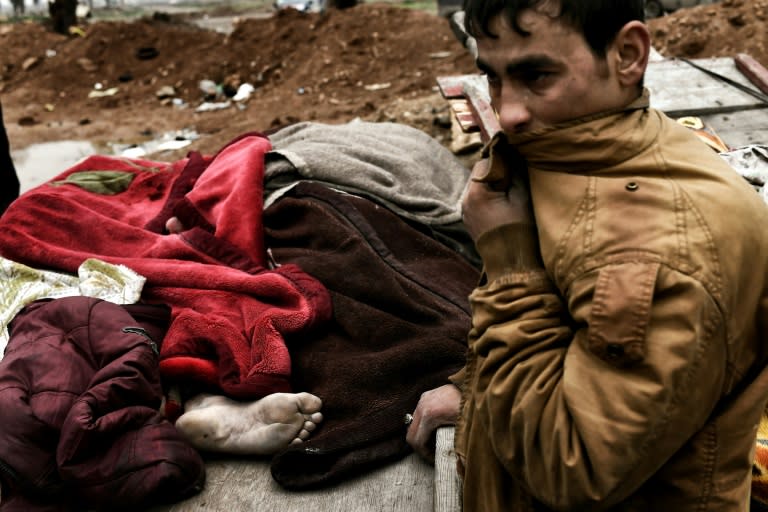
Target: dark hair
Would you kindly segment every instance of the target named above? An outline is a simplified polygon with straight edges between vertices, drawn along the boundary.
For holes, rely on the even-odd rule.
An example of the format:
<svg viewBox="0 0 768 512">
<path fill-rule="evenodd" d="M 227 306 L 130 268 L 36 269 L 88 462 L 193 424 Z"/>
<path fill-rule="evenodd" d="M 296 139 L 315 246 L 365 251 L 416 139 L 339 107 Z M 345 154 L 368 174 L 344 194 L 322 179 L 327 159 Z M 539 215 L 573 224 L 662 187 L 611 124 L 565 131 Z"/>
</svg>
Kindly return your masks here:
<svg viewBox="0 0 768 512">
<path fill-rule="evenodd" d="M 504 13 L 515 31 L 524 36 L 529 34 L 518 25 L 518 17 L 521 11 L 537 7 L 547 2 L 559 2 L 560 14 L 556 17 L 582 34 L 594 54 L 600 57 L 605 57 L 607 48 L 624 25 L 633 20 L 644 21 L 644 0 L 464 0 L 465 26 L 468 33 L 474 37 L 484 36 L 497 37 L 489 28 L 490 22 L 499 15 Z"/>
</svg>

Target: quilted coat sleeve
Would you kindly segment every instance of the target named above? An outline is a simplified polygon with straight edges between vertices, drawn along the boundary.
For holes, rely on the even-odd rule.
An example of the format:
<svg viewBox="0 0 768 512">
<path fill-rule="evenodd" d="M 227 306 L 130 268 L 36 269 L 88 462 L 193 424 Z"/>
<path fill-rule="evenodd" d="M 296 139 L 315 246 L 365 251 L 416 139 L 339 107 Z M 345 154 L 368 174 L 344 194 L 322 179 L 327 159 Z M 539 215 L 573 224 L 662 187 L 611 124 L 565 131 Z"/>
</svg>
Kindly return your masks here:
<svg viewBox="0 0 768 512">
<path fill-rule="evenodd" d="M 120 306 L 104 301 L 89 299 L 89 308 L 83 324 L 68 334 L 90 359 L 94 370 L 87 387 L 74 402 L 63 423 L 57 451 L 58 470 L 63 480 L 76 490 L 77 497 L 95 508 L 138 509 L 159 503 L 173 502 L 200 491 L 204 477 L 204 466 L 199 454 L 178 434 L 175 427 L 157 411 L 162 396 L 157 353 L 159 341 L 152 339 L 147 329 Z"/>
<path fill-rule="evenodd" d="M 482 423 L 498 461 L 537 499 L 553 509 L 607 509 L 629 496 L 705 423 L 719 397 L 723 383 L 726 361 L 723 321 L 714 301 L 697 280 L 669 269 L 648 257 L 628 256 L 581 275 L 568 290 L 567 297 L 562 298 L 547 277 L 537 258 L 509 252 L 511 229 L 520 242 L 520 227 L 505 226 L 481 236 L 477 246 L 486 264 L 487 282 L 472 292 L 473 323 L 470 338 L 469 418 Z M 523 246 L 536 246 L 535 234 L 531 237 Z"/>
</svg>

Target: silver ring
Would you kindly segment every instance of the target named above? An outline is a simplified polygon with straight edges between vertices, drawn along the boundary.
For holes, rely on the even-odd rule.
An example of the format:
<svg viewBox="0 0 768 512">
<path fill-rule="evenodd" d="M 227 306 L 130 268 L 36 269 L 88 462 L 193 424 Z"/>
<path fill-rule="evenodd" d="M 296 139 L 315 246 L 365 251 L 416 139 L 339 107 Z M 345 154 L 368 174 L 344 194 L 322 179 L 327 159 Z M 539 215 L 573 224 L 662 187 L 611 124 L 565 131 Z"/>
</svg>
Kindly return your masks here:
<svg viewBox="0 0 768 512">
<path fill-rule="evenodd" d="M 403 420 L 405 425 L 408 426 L 413 422 L 413 415 L 409 413 L 407 415 L 406 413 Z"/>
</svg>

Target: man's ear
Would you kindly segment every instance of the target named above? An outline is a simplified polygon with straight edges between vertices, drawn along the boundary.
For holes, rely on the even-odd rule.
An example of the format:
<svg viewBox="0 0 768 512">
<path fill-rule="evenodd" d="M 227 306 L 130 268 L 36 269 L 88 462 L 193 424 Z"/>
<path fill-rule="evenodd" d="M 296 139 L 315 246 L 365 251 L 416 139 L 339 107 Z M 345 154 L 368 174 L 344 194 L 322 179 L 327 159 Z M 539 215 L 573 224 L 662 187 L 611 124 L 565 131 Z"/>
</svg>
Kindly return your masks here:
<svg viewBox="0 0 768 512">
<path fill-rule="evenodd" d="M 648 62 L 650 50 L 650 35 L 647 26 L 639 21 L 631 21 L 624 25 L 617 35 L 614 42 L 617 76 L 622 86 L 629 87 L 634 87 L 642 81 Z"/>
</svg>

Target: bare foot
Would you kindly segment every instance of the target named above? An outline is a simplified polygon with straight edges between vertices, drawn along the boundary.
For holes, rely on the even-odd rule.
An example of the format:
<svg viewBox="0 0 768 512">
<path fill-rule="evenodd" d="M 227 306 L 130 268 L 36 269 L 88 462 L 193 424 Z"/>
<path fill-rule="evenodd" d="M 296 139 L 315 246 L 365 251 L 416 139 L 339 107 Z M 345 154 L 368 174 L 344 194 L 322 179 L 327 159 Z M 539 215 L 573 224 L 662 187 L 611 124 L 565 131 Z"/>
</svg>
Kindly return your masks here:
<svg viewBox="0 0 768 512">
<path fill-rule="evenodd" d="M 317 396 L 305 392 L 296 394 L 284 393 L 274 393 L 254 402 L 239 402 L 220 395 L 200 394 L 185 403 L 185 411 L 176 422 L 176 428 L 192 445 L 201 450 L 240 454 L 263 455 L 272 455 L 292 444 L 300 443 L 307 439 L 323 418 L 321 413 L 322 401 Z"/>
<path fill-rule="evenodd" d="M 168 232 L 172 234 L 176 234 L 180 233 L 184 231 L 184 227 L 177 217 L 172 217 L 166 221 L 165 227 Z"/>
</svg>

